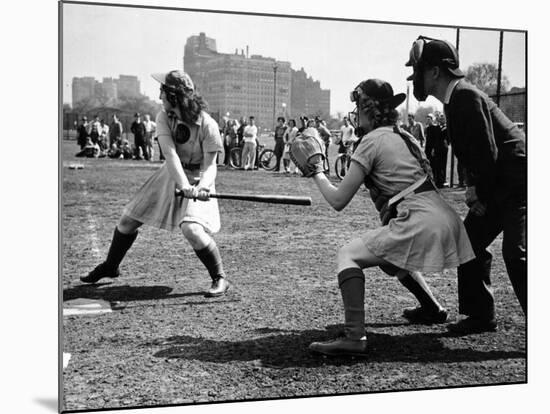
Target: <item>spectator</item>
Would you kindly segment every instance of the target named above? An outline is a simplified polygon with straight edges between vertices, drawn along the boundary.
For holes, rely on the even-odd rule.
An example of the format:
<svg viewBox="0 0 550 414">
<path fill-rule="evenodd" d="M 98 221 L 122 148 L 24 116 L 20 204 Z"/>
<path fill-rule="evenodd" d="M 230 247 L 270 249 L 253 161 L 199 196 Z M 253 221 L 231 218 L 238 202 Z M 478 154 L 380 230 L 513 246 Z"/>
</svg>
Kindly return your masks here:
<svg viewBox="0 0 550 414">
<path fill-rule="evenodd" d="M 98 143 L 100 147 L 103 152 L 107 151 L 108 147 L 109 126 L 105 123 L 104 119 L 100 119 L 100 132 L 99 141 Z"/>
<path fill-rule="evenodd" d="M 300 124 L 301 124 L 299 128 L 298 129 L 299 133 L 301 133 L 307 128 L 309 120 L 308 117 L 304 116 L 300 117 Z"/>
<path fill-rule="evenodd" d="M 145 145 L 147 153 L 145 158 L 153 162 L 154 157 L 153 138 L 156 132 L 156 123 L 150 119 L 150 115 L 146 113 L 144 122 L 145 130 Z"/>
<path fill-rule="evenodd" d="M 437 119 L 440 130 L 439 140 L 436 141 L 435 154 L 435 159 L 436 171 L 434 171 L 434 176 L 436 183 L 437 187 L 441 188 L 447 186 L 446 173 L 449 142 L 449 137 L 447 133 L 446 120 L 444 113 L 439 113 Z"/>
<path fill-rule="evenodd" d="M 415 121 L 415 115 L 411 113 L 408 116 L 408 123 L 404 129 L 416 138 L 422 148 L 424 148 L 425 144 L 425 138 L 423 126 L 420 122 Z"/>
<path fill-rule="evenodd" d="M 99 142 L 99 141 L 101 126 L 98 115 L 95 115 L 93 120 L 89 128 L 90 132 L 89 135 L 91 139 L 93 144 L 95 144 Z"/>
<path fill-rule="evenodd" d="M 88 132 L 88 128 L 89 126 L 86 115 L 82 117 L 80 125 L 77 128 L 77 143 L 79 146 L 81 151 L 84 149 L 87 143 L 87 139 L 89 135 Z"/>
<path fill-rule="evenodd" d="M 244 143 L 243 134 L 244 134 L 244 130 L 247 125 L 247 122 L 245 118 L 243 117 L 241 117 L 239 124 L 240 124 L 238 128 L 237 129 L 237 135 L 238 145 L 242 147 L 243 147 Z"/>
<path fill-rule="evenodd" d="M 354 134 L 355 130 L 354 128 L 350 123 L 348 117 L 344 117 L 343 120 L 344 124 L 340 127 L 341 135 L 337 138 L 337 142 L 334 142 L 339 145 L 338 152 L 340 154 L 344 154 L 348 151 L 348 147 L 358 140 L 357 139 Z M 343 162 L 341 166 L 342 167 L 341 176 L 346 175 L 344 170 L 345 166 Z"/>
<path fill-rule="evenodd" d="M 275 145 L 274 149 L 274 153 L 276 160 L 275 172 L 278 173 L 280 172 L 280 163 L 283 155 L 285 143 L 284 140 L 284 136 L 286 131 L 285 118 L 283 117 L 277 117 L 277 125 L 275 129 L 274 135 Z"/>
<path fill-rule="evenodd" d="M 80 152 L 76 154 L 76 157 L 99 158 L 101 151 L 98 143 L 93 143 L 91 137 L 87 137 L 87 141 L 85 146 L 84 147 Z"/>
<path fill-rule="evenodd" d="M 257 134 L 258 132 L 254 116 L 249 116 L 249 124 L 244 127 L 243 134 L 243 138 L 244 144 L 242 152 L 241 161 L 244 170 L 253 169 L 255 164 L 257 143 Z"/>
<path fill-rule="evenodd" d="M 298 133 L 298 128 L 296 127 L 296 123 L 294 119 L 290 119 L 288 122 L 288 126 L 285 132 L 284 137 L 285 144 L 283 154 L 283 158 L 284 168 L 286 173 L 290 173 L 290 156 L 289 154 L 290 146 L 294 141 Z M 294 168 L 294 173 L 297 173 L 299 171 L 297 167 Z"/>
<path fill-rule="evenodd" d="M 134 135 L 135 151 L 135 160 L 142 160 L 144 156 L 147 161 L 148 159 L 147 151 L 146 147 L 145 142 L 146 129 L 144 124 L 141 119 L 141 115 L 138 113 L 134 114 L 135 120 L 131 126 L 131 131 Z"/>
<path fill-rule="evenodd" d="M 330 175 L 330 163 L 329 161 L 328 150 L 331 143 L 331 134 L 326 125 L 325 121 L 316 116 L 315 121 L 316 127 L 319 133 L 320 137 L 324 143 L 325 147 L 325 156 L 327 161 L 328 171 L 327 171 Z"/>
<path fill-rule="evenodd" d="M 113 114 L 112 118 L 112 122 L 109 131 L 109 145 L 111 148 L 112 144 L 116 144 L 119 149 L 122 141 L 123 128 L 122 124 L 119 120 L 117 115 Z"/>
<path fill-rule="evenodd" d="M 433 113 L 429 113 L 426 118 L 425 139 L 426 137 L 425 153 L 429 162 L 431 166 L 435 181 L 437 182 L 437 176 L 435 156 L 435 148 L 440 138 L 441 133 L 441 129 L 437 123 L 436 117 Z"/>
</svg>

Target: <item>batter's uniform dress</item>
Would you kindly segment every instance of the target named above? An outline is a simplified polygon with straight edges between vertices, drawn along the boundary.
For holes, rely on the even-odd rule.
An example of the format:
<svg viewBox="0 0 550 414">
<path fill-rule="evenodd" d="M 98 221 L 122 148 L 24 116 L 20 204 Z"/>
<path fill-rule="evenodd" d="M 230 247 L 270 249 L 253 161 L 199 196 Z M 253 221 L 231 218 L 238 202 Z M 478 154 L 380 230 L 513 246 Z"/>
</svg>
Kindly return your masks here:
<svg viewBox="0 0 550 414">
<path fill-rule="evenodd" d="M 212 233 L 218 232 L 220 228 L 220 218 L 218 204 L 216 198 L 205 201 L 194 200 L 175 196 L 176 184 L 171 177 L 165 162 L 142 186 L 124 209 L 124 214 L 140 222 L 162 229 L 173 231 L 178 230 L 183 222 L 193 222 L 202 225 L 207 232 Z M 177 153 L 189 182 L 192 184 L 198 181 L 204 168 L 204 154 L 214 152 L 219 153 L 223 151 L 223 145 L 217 122 L 203 110 L 194 124 L 187 124 L 174 116 L 170 116 L 163 110 L 156 116 L 157 136 L 170 135 L 174 141 Z M 185 143 L 176 141 L 176 129 L 180 123 L 189 129 L 189 138 Z M 215 192 L 214 184 L 209 190 Z"/>
<path fill-rule="evenodd" d="M 477 198 L 487 206 L 486 214 L 480 217 L 469 213 L 464 222 L 477 259 L 458 268 L 459 313 L 481 319 L 493 319 L 495 315 L 493 295 L 490 288 L 490 277 L 492 257 L 487 248 L 502 231 L 503 235 L 502 253 L 509 277 L 522 308 L 526 313 L 527 287 L 526 217 L 527 181 L 527 162 L 524 132 L 508 118 L 488 96 L 462 79 L 450 82 L 444 98 L 444 109 L 447 120 L 447 127 L 452 146 L 459 163 L 466 169 L 466 185 L 475 186 Z"/>
<path fill-rule="evenodd" d="M 456 267 L 471 260 L 475 257 L 462 221 L 455 211 L 443 200 L 434 187 L 429 191 L 409 194 L 397 206 L 397 216 L 381 227 L 366 232 L 362 237 L 363 242 L 372 253 L 399 268 L 410 271 L 439 272 L 444 269 Z M 363 137 L 352 156 L 352 161 L 360 166 L 369 180 L 364 183 L 369 187 L 373 186 L 385 197 L 390 198 L 427 176 L 418 160 L 412 155 L 403 138 L 390 127 L 380 127 Z"/>
</svg>

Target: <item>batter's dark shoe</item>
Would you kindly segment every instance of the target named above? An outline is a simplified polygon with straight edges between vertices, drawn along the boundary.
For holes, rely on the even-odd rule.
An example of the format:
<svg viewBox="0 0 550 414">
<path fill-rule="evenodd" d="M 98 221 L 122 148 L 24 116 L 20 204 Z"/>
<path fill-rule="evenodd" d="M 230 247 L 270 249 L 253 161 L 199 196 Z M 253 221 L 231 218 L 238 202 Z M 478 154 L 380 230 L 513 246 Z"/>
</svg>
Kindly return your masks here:
<svg viewBox="0 0 550 414">
<path fill-rule="evenodd" d="M 493 319 L 481 319 L 472 317 L 468 317 L 458 322 L 447 325 L 447 329 L 452 333 L 460 335 L 464 335 L 487 332 L 495 332 L 497 329 L 497 322 Z"/>
<path fill-rule="evenodd" d="M 425 324 L 423 325 L 440 324 L 446 322 L 448 315 L 446 309 L 441 309 L 437 311 L 430 311 L 423 307 L 419 306 L 420 307 L 405 309 L 403 312 L 403 316 L 412 324 Z"/>
<path fill-rule="evenodd" d="M 207 297 L 218 297 L 223 295 L 226 293 L 230 286 L 226 279 L 222 277 L 219 277 L 213 281 L 211 287 L 205 295 Z"/>
<path fill-rule="evenodd" d="M 366 339 L 355 340 L 346 338 L 339 338 L 335 340 L 322 342 L 314 342 L 309 345 L 309 350 L 315 353 L 331 356 L 350 356 L 363 357 L 367 356 L 367 343 Z"/>
<path fill-rule="evenodd" d="M 85 283 L 93 284 L 97 283 L 100 279 L 105 278 L 118 278 L 120 273 L 118 269 L 113 269 L 112 267 L 108 266 L 104 263 L 101 263 L 93 270 L 86 276 L 81 277 L 80 280 Z"/>
</svg>

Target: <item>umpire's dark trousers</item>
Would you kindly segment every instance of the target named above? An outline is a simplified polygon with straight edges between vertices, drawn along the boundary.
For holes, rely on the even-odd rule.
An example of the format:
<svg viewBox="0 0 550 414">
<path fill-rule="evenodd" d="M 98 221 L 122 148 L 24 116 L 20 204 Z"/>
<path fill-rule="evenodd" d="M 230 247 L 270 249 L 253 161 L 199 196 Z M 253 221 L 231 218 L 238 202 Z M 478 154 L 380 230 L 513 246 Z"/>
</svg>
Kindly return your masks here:
<svg viewBox="0 0 550 414">
<path fill-rule="evenodd" d="M 491 319 L 495 317 L 494 297 L 492 292 L 490 279 L 492 256 L 487 248 L 501 232 L 503 233 L 502 248 L 502 254 L 511 283 L 525 315 L 527 311 L 527 265 L 526 242 L 526 189 L 527 185 L 525 171 L 523 166 L 515 166 L 499 176 L 496 183 L 496 190 L 493 197 L 488 201 L 486 214 L 480 217 L 469 213 L 464 222 L 467 232 L 477 258 L 458 267 L 458 283 L 459 313 L 476 318 Z"/>
</svg>

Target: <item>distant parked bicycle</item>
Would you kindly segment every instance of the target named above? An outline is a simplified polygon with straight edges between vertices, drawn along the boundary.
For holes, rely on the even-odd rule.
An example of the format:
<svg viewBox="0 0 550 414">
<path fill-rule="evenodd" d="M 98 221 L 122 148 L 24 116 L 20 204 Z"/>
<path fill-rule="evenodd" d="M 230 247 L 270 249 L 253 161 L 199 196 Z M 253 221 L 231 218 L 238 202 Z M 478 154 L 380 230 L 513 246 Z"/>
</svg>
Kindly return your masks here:
<svg viewBox="0 0 550 414">
<path fill-rule="evenodd" d="M 256 154 L 255 168 L 261 168 L 267 171 L 271 171 L 275 170 L 276 164 L 276 158 L 273 150 L 269 148 L 265 148 L 265 145 L 257 145 Z M 235 169 L 239 169 L 242 168 L 242 147 L 235 147 L 230 150 L 229 166 Z"/>
<path fill-rule="evenodd" d="M 346 152 L 338 155 L 335 161 L 334 166 L 336 176 L 341 180 L 344 178 L 349 168 L 351 161 L 351 157 L 354 151 L 354 147 L 351 143 L 346 146 Z"/>
</svg>

